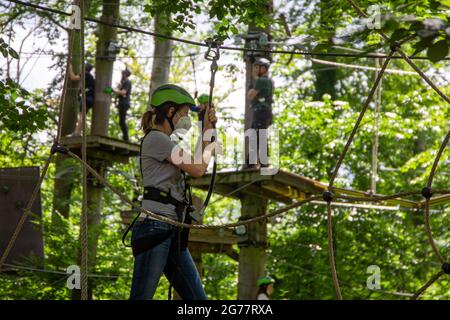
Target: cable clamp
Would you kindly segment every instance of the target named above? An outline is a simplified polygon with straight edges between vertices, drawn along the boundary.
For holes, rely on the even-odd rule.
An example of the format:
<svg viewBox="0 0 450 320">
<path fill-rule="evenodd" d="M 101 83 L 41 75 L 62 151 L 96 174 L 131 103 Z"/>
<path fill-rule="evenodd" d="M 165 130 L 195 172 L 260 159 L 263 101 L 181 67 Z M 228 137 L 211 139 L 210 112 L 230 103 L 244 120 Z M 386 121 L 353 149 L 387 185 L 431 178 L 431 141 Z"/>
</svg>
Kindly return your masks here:
<svg viewBox="0 0 450 320">
<path fill-rule="evenodd" d="M 323 196 L 323 200 L 329 203 L 330 202 L 333 200 L 333 193 L 331 191 L 327 190 L 328 191 L 324 191 L 322 195 Z"/>
<path fill-rule="evenodd" d="M 450 263 L 448 262 L 444 262 L 442 265 L 442 270 L 443 270 L 445 274 L 450 274 Z"/>
<path fill-rule="evenodd" d="M 430 187 L 424 187 L 422 190 L 422 196 L 427 199 L 430 199 L 432 196 L 433 195 L 432 190 Z"/>
<path fill-rule="evenodd" d="M 400 43 L 396 41 L 395 40 L 392 44 L 391 42 L 390 49 L 391 51 L 396 52 L 400 47 Z"/>
</svg>

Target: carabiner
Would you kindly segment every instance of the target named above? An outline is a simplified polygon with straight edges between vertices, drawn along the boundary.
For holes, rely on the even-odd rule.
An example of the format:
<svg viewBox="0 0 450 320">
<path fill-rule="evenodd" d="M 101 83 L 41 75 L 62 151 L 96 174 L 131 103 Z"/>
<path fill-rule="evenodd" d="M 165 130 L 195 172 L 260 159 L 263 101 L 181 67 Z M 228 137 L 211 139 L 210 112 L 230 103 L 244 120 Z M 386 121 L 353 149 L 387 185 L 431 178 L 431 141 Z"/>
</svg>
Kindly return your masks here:
<svg viewBox="0 0 450 320">
<path fill-rule="evenodd" d="M 204 56 L 206 60 L 211 61 L 215 61 L 219 59 L 220 57 L 220 52 L 219 50 L 220 44 L 219 42 L 212 39 L 208 39 L 205 41 L 208 46 L 208 48 Z"/>
</svg>

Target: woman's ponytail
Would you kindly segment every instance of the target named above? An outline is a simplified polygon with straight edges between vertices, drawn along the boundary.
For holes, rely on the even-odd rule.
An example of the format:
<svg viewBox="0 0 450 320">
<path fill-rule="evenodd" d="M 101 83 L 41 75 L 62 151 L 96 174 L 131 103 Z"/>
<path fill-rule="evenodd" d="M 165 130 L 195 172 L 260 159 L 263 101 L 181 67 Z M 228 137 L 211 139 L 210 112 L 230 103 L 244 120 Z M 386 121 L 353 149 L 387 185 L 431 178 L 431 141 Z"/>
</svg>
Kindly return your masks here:
<svg viewBox="0 0 450 320">
<path fill-rule="evenodd" d="M 141 127 L 144 133 L 144 134 L 148 134 L 151 130 L 153 126 L 153 119 L 155 115 L 154 111 L 152 109 L 148 109 L 143 115 L 141 121 Z"/>
<path fill-rule="evenodd" d="M 163 125 L 166 118 L 167 118 L 167 114 L 170 107 L 175 107 L 175 111 L 179 110 L 179 106 L 178 106 L 173 103 L 169 102 L 155 108 L 149 108 L 143 115 L 141 121 L 141 127 L 145 134 L 149 133 L 152 128 L 154 124 Z"/>
</svg>

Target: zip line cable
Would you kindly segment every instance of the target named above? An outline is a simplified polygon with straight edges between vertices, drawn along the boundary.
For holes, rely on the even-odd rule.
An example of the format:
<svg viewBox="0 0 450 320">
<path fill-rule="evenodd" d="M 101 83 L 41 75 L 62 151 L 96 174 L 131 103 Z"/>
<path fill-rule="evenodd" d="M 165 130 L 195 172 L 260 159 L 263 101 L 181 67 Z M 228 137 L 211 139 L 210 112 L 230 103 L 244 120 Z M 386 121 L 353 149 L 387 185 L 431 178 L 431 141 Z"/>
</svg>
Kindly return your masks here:
<svg viewBox="0 0 450 320">
<path fill-rule="evenodd" d="M 148 56 L 117 56 L 115 57 L 119 59 L 128 58 L 151 59 L 154 58 L 171 58 L 169 59 L 178 58 L 187 58 L 187 57 L 203 55 L 204 53 L 205 52 L 200 52 L 198 53 L 194 53 L 183 55 L 178 55 L 158 56 L 154 55 Z M 58 53 L 48 52 L 37 54 L 39 53 L 27 52 L 22 52 L 18 55 L 23 55 L 31 57 L 35 57 L 48 56 L 52 57 L 56 56 L 61 57 L 65 57 L 68 55 L 65 53 Z M 90 58 L 108 58 L 108 56 L 96 56 L 87 54 L 85 57 Z M 72 55 L 75 59 L 78 55 Z"/>
<path fill-rule="evenodd" d="M 250 48 L 237 47 L 220 45 L 219 49 L 225 50 L 271 54 L 285 54 L 309 56 L 347 57 L 348 58 L 371 58 L 375 59 L 388 57 L 387 55 L 373 54 L 348 54 L 336 53 L 314 52 L 303 51 L 279 50 L 254 49 Z M 144 30 L 134 27 L 112 22 L 108 22 L 86 16 L 83 20 L 87 21 L 133 32 L 135 32 L 174 41 L 192 45 L 204 47 L 208 47 L 207 43 L 175 37 Z M 7 1 L 28 7 L 60 15 L 71 16 L 71 13 L 34 4 L 25 2 L 20 0 L 7 0 Z M 419 60 L 429 60 L 429 57 L 419 56 L 416 57 L 412 56 L 408 59 Z M 401 55 L 391 56 L 391 59 L 403 59 Z M 447 57 L 442 60 L 450 60 L 450 57 Z"/>
<path fill-rule="evenodd" d="M 324 68 L 323 70 L 329 70 L 339 68 L 346 68 L 363 70 L 374 71 L 379 71 L 380 68 L 364 66 L 352 64 L 348 64 L 329 61 L 312 58 L 311 61 L 318 64 L 326 65 L 331 66 L 337 68 Z M 199 53 L 193 53 L 185 55 L 167 56 L 116 56 L 117 59 L 132 58 L 141 59 L 164 58 L 192 58 L 192 56 L 196 56 L 203 55 L 204 51 Z M 52 53 L 50 52 L 38 54 L 38 53 L 27 52 L 23 52 L 19 55 L 24 55 L 35 59 L 44 58 L 43 56 L 53 57 L 56 56 L 62 57 L 67 56 L 67 54 L 61 53 Z M 407 75 L 419 76 L 416 72 L 412 71 L 408 71 L 396 69 L 386 69 L 386 73 L 392 74 Z M 196 80 L 195 65 L 193 66 L 194 78 L 194 83 Z M 87 56 L 90 57 L 101 58 L 105 58 L 108 56 Z M 321 69 L 317 69 L 314 71 L 323 71 Z M 77 55 L 73 55 L 74 58 Z"/>
</svg>

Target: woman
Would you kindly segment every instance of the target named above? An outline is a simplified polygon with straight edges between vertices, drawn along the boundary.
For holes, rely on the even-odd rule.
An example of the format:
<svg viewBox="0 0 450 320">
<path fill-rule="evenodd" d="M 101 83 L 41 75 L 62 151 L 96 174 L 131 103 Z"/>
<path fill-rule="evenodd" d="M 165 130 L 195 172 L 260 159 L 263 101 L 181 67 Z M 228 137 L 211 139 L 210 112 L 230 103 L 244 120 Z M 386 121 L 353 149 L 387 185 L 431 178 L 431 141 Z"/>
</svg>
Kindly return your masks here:
<svg viewBox="0 0 450 320">
<path fill-rule="evenodd" d="M 273 292 L 274 279 L 268 276 L 260 277 L 257 281 L 258 291 L 256 300 L 270 300 L 270 298 L 269 298 Z"/>
<path fill-rule="evenodd" d="M 186 173 L 194 177 L 199 177 L 205 174 L 210 160 L 213 155 L 213 146 L 210 141 L 200 141 L 198 147 L 202 152 L 195 152 L 198 158 L 194 159 L 170 140 L 170 135 L 176 130 L 189 130 L 191 123 L 188 115 L 190 107 L 194 106 L 195 102 L 189 93 L 179 86 L 167 84 L 157 88 L 152 95 L 151 101 L 152 109 L 143 114 L 142 125 L 145 135 L 141 144 L 141 170 L 143 182 L 145 188 L 142 204 L 144 208 L 154 213 L 187 223 L 191 221 L 186 205 L 187 196 L 184 175 Z M 163 273 L 183 300 L 205 300 L 206 296 L 197 270 L 187 247 L 188 229 L 184 229 L 181 233 L 172 225 L 152 219 L 144 214 L 136 223 L 132 230 L 132 237 L 131 241 L 135 258 L 131 292 L 130 299 L 152 299 L 161 276 Z M 205 117 L 203 131 L 213 128 L 217 120 L 214 109 L 208 108 Z"/>
</svg>

